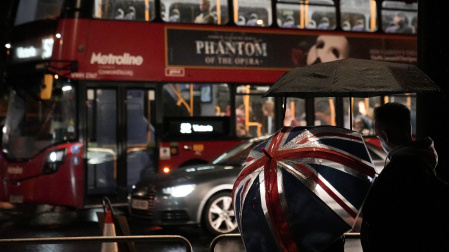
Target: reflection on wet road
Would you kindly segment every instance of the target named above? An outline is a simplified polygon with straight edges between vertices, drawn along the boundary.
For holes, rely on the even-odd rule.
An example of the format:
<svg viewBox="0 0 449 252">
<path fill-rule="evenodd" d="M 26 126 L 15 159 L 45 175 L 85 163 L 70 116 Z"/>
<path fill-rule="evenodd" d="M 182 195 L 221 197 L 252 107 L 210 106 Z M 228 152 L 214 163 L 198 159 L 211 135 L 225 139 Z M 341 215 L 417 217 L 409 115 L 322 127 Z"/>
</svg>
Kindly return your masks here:
<svg viewBox="0 0 449 252">
<path fill-rule="evenodd" d="M 31 238 L 68 237 L 93 236 L 102 236 L 101 225 L 98 223 L 97 212 L 102 212 L 102 209 L 94 209 L 78 211 L 71 211 L 61 208 L 39 207 L 30 207 L 11 208 L 0 202 L 0 239 Z M 152 226 L 140 220 L 128 219 L 128 225 L 130 229 L 131 235 L 178 235 L 187 238 L 191 244 L 193 252 L 202 252 L 211 251 L 211 244 L 215 237 L 207 234 L 199 227 L 195 226 L 164 228 Z M 4 252 L 15 251 L 43 251 L 47 252 L 56 251 L 81 251 L 86 252 L 93 251 L 97 252 L 101 250 L 101 243 L 97 242 L 74 242 L 76 243 L 52 244 L 12 245 L 0 245 L 0 251 Z M 186 251 L 184 244 L 180 242 L 153 242 L 136 242 L 135 247 L 138 252 L 146 251 L 169 252 L 181 252 Z M 227 237 L 218 240 L 214 247 L 216 252 L 236 252 L 245 251 L 243 244 L 239 237 Z M 358 239 L 347 239 L 345 251 L 350 252 L 358 252 L 362 251 Z M 117 211 L 116 214 L 126 215 L 126 212 L 121 212 Z"/>
</svg>

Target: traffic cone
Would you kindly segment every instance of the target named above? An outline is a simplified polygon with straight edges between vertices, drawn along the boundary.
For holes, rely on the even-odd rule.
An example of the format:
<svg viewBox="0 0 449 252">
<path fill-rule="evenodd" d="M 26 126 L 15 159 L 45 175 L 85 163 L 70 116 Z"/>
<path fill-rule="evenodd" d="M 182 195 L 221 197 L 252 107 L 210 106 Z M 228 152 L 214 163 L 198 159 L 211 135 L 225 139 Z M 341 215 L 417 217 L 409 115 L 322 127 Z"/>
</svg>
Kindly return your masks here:
<svg viewBox="0 0 449 252">
<path fill-rule="evenodd" d="M 111 211 L 109 208 L 106 208 L 106 212 L 104 221 L 103 236 L 116 236 L 115 226 L 114 223 Z M 102 243 L 101 252 L 118 252 L 118 247 L 116 242 L 112 242 L 108 243 Z"/>
</svg>

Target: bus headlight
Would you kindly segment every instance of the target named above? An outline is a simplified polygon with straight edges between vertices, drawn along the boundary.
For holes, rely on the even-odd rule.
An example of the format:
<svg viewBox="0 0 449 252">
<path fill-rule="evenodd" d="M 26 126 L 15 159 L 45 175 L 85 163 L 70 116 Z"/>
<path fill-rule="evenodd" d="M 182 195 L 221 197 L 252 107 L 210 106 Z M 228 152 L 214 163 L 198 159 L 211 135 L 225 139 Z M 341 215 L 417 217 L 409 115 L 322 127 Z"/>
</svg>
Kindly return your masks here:
<svg viewBox="0 0 449 252">
<path fill-rule="evenodd" d="M 46 174 L 54 173 L 58 170 L 59 166 L 63 163 L 65 158 L 65 154 L 66 150 L 64 149 L 58 149 L 60 150 L 51 151 L 47 158 L 44 166 L 43 173 Z"/>
<path fill-rule="evenodd" d="M 165 194 L 171 195 L 173 197 L 184 197 L 188 195 L 195 189 L 195 185 L 191 184 L 187 185 L 183 185 L 171 187 L 163 188 L 162 191 Z"/>
</svg>

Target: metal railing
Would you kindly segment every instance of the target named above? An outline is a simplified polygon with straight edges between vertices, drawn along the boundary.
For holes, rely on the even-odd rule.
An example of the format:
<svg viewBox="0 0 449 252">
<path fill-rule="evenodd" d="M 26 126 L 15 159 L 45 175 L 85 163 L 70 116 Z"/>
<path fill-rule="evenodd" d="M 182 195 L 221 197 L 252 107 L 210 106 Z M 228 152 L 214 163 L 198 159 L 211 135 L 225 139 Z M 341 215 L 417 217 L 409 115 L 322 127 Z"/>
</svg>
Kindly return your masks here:
<svg viewBox="0 0 449 252">
<path fill-rule="evenodd" d="M 213 239 L 210 245 L 210 252 L 214 252 L 215 250 L 216 245 L 221 241 L 227 239 L 237 240 L 237 239 L 242 242 L 241 234 L 223 234 L 218 236 Z"/>
<path fill-rule="evenodd" d="M 98 236 L 76 237 L 65 237 L 43 238 L 29 238 L 7 239 L 0 239 L 0 248 L 5 245 L 20 245 L 43 244 L 56 244 L 69 243 L 102 242 L 100 243 L 106 242 L 110 243 L 111 242 L 171 242 L 175 241 L 179 242 L 183 244 L 187 252 L 192 252 L 192 245 L 185 237 L 177 235 L 139 235 L 135 236 Z"/>
<path fill-rule="evenodd" d="M 224 235 L 220 235 L 214 238 L 211 243 L 209 249 L 210 252 L 215 252 L 215 249 L 218 243 L 222 241 L 227 239 L 232 240 L 238 240 L 242 242 L 243 243 L 241 236 L 241 234 L 222 234 Z M 356 232 L 352 232 L 350 233 L 344 233 L 345 238 L 354 239 L 360 238 L 360 233 Z"/>
</svg>

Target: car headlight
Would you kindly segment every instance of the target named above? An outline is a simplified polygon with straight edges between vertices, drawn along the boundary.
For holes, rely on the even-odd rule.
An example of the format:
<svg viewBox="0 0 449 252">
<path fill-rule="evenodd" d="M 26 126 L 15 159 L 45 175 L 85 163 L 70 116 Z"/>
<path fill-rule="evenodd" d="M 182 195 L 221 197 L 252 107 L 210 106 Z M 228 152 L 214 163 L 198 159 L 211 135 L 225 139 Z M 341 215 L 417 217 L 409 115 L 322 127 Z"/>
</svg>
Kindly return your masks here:
<svg viewBox="0 0 449 252">
<path fill-rule="evenodd" d="M 54 173 L 58 170 L 59 166 L 63 163 L 65 158 L 65 154 L 66 150 L 64 149 L 60 149 L 58 150 L 52 151 L 48 156 L 45 163 L 43 173 L 45 174 Z"/>
<path fill-rule="evenodd" d="M 182 185 L 171 187 L 163 188 L 162 191 L 165 194 L 171 195 L 173 197 L 184 197 L 188 195 L 195 189 L 195 185 L 191 184 L 187 184 L 189 185 Z"/>
</svg>

